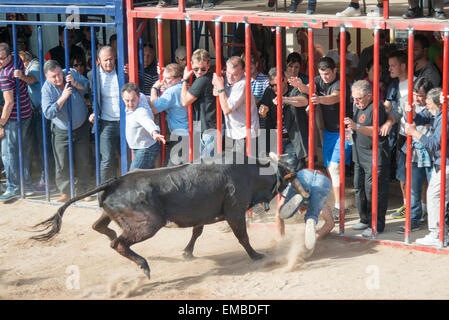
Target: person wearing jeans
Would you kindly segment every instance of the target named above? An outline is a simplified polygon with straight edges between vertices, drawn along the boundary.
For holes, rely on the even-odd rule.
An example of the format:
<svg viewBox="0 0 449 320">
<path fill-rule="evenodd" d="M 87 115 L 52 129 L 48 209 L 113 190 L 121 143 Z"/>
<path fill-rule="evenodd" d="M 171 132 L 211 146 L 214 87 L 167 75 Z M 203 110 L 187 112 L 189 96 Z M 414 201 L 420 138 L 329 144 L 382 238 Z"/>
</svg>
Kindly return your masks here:
<svg viewBox="0 0 449 320">
<path fill-rule="evenodd" d="M 130 170 L 135 169 L 149 169 L 153 168 L 158 157 L 160 149 L 159 141 L 165 144 L 165 139 L 163 135 L 159 134 L 159 128 L 154 122 L 154 117 L 145 95 L 141 93 L 138 86 L 134 83 L 127 83 L 122 88 L 121 95 L 126 107 L 126 135 L 127 143 L 134 153 L 134 157 L 130 166 Z"/>
<path fill-rule="evenodd" d="M 88 75 L 91 88 L 93 88 L 93 81 L 96 81 L 97 95 L 97 101 L 100 112 L 99 117 L 99 149 L 101 157 L 100 164 L 100 184 L 116 176 L 118 172 L 119 165 L 118 160 L 120 152 L 120 102 L 118 78 L 117 71 L 115 65 L 115 53 L 112 47 L 108 46 L 103 46 L 99 51 L 98 55 L 99 65 L 97 66 L 96 79 L 93 79 L 93 74 L 91 70 Z M 96 115 L 92 114 L 89 117 L 89 121 L 93 123 Z"/>
<path fill-rule="evenodd" d="M 0 89 L 3 94 L 4 104 L 0 118 L 0 139 L 2 139 L 2 158 L 6 173 L 6 183 L 7 189 L 0 197 L 0 201 L 7 201 L 16 197 L 20 190 L 19 157 L 22 156 L 25 188 L 29 190 L 25 195 L 31 195 L 31 179 L 29 169 L 29 161 L 27 157 L 27 145 L 26 137 L 30 124 L 32 112 L 31 104 L 26 83 L 22 80 L 18 78 L 18 71 L 21 75 L 25 74 L 25 66 L 20 58 L 17 62 L 18 69 L 15 68 L 9 45 L 5 43 L 0 43 Z M 19 150 L 18 137 L 17 130 L 19 121 L 18 116 L 21 121 L 22 150 Z M 19 95 L 19 105 L 16 104 L 16 98 L 17 92 Z"/>
<path fill-rule="evenodd" d="M 305 239 L 305 247 L 310 251 L 314 249 L 316 238 L 322 238 L 332 230 L 335 225 L 330 210 L 325 204 L 328 196 L 331 190 L 332 185 L 330 179 L 320 171 L 307 168 L 297 172 L 296 176 L 302 186 L 309 193 L 309 198 L 304 198 L 297 193 L 295 188 L 290 184 L 284 192 L 285 199 L 280 208 L 280 219 L 287 219 L 291 217 L 299 210 L 303 212 L 306 207 L 304 219 L 306 224 Z M 318 217 L 322 211 L 325 220 L 325 224 L 320 230 L 316 231 L 316 226 L 318 223 Z"/>
</svg>

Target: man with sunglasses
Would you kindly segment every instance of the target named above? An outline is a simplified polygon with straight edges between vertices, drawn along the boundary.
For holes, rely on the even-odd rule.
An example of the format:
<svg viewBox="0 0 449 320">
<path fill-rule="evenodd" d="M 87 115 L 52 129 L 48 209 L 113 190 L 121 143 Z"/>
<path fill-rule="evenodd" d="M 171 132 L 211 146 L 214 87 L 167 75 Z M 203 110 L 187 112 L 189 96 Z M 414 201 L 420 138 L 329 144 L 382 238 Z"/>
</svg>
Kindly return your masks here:
<svg viewBox="0 0 449 320">
<path fill-rule="evenodd" d="M 358 80 L 352 86 L 352 95 L 355 107 L 353 117 L 346 117 L 344 120 L 345 126 L 353 132 L 353 139 L 354 183 L 356 204 L 360 217 L 360 223 L 353 226 L 353 230 L 363 230 L 362 237 L 371 237 L 373 233 L 372 228 L 372 149 L 373 123 L 373 100 L 372 89 L 368 81 L 364 80 Z M 379 134 L 378 147 L 378 196 L 377 229 L 375 233 L 384 231 L 385 225 L 385 217 L 388 205 L 388 191 L 390 159 L 390 151 L 387 137 Z M 388 116 L 382 103 L 379 103 L 379 127 L 386 121 Z"/>
<path fill-rule="evenodd" d="M 191 63 L 191 70 L 185 69 L 182 80 L 181 101 L 184 108 L 192 104 L 194 113 L 194 122 L 199 123 L 201 135 L 200 156 L 202 158 L 208 157 L 211 158 L 215 155 L 217 129 L 216 114 L 216 98 L 213 94 L 213 86 L 212 82 L 213 74 L 209 71 L 210 65 L 210 55 L 205 49 L 198 49 L 192 54 Z M 188 85 L 189 79 L 194 75 L 195 79 L 189 89 Z"/>
</svg>

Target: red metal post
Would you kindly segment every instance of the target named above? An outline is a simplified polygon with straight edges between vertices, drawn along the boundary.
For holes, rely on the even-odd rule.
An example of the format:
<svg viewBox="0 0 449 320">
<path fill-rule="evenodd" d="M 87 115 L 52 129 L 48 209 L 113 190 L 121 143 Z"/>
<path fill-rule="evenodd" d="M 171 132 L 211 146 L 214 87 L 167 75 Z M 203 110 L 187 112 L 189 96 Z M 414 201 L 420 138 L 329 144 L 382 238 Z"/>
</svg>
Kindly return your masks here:
<svg viewBox="0 0 449 320">
<path fill-rule="evenodd" d="M 332 50 L 333 48 L 333 27 L 328 27 L 329 31 L 328 44 L 329 50 Z"/>
<path fill-rule="evenodd" d="M 276 26 L 276 64 L 277 76 L 276 80 L 277 88 L 276 95 L 277 93 L 277 140 L 278 144 L 277 147 L 278 155 L 281 155 L 283 150 L 282 137 L 282 80 L 284 76 L 282 60 L 281 28 L 282 27 Z M 276 223 L 278 226 L 278 231 L 282 236 L 285 232 L 285 226 L 284 222 L 280 217 L 276 217 Z M 279 206 L 281 198 L 281 194 L 278 194 L 277 199 L 277 207 L 279 212 Z"/>
<path fill-rule="evenodd" d="M 314 105 L 310 98 L 315 91 L 314 80 L 315 73 L 314 60 L 314 36 L 312 28 L 308 28 L 308 47 L 309 81 L 309 123 L 308 152 L 308 168 L 313 169 L 314 167 L 314 138 L 315 122 L 315 118 Z"/>
<path fill-rule="evenodd" d="M 248 156 L 251 155 L 251 74 L 250 70 L 251 52 L 252 41 L 251 32 L 251 26 L 248 22 L 245 25 L 245 58 L 246 62 L 245 67 L 246 79 L 245 77 L 246 83 L 245 93 L 246 95 L 246 153 Z M 278 73 L 279 76 L 279 70 Z"/>
<path fill-rule="evenodd" d="M 164 61 L 163 40 L 163 23 L 162 19 L 157 19 L 158 39 L 158 61 L 160 72 L 159 78 L 162 82 L 163 78 Z M 160 113 L 160 123 L 161 133 L 165 138 L 166 134 L 165 112 L 161 112 L 163 113 Z M 163 167 L 165 163 L 166 149 L 164 144 L 162 144 L 161 147 L 161 167 Z"/>
<path fill-rule="evenodd" d="M 383 0 L 383 15 L 384 19 L 389 19 L 389 0 Z"/>
<path fill-rule="evenodd" d="M 133 0 L 126 0 L 127 14 L 127 19 L 128 23 L 127 27 L 128 39 L 128 68 L 129 80 L 130 82 L 138 84 L 138 59 L 137 42 L 136 23 L 136 19 L 131 16 L 131 10 L 133 10 Z"/>
<path fill-rule="evenodd" d="M 356 47 L 357 55 L 360 56 L 361 52 L 361 30 L 362 29 L 358 28 L 356 30 Z"/>
<path fill-rule="evenodd" d="M 405 229 L 404 240 L 406 244 L 410 243 L 411 221 L 411 195 L 412 173 L 411 163 L 412 159 L 412 152 L 411 148 L 412 144 L 412 137 L 409 135 L 407 135 L 406 146 L 407 146 L 406 159 L 406 172 L 405 195 L 406 200 L 405 219 Z M 413 96 L 414 58 L 414 36 L 413 29 L 410 28 L 408 38 L 408 100 L 408 105 L 413 106 Z M 407 113 L 407 122 L 412 124 L 413 120 L 413 111 Z"/>
<path fill-rule="evenodd" d="M 191 66 L 192 48 L 192 35 L 191 22 L 190 20 L 186 20 L 186 42 L 187 64 L 186 66 L 189 71 L 193 68 Z M 193 140 L 194 135 L 193 128 L 193 112 L 192 105 L 189 105 L 188 108 L 189 130 L 189 162 L 193 162 L 194 153 L 193 149 L 194 143 L 194 138 Z M 191 85 L 192 81 L 192 79 L 190 79 L 189 85 Z"/>
<path fill-rule="evenodd" d="M 178 11 L 181 13 L 185 13 L 185 7 L 186 1 L 184 0 L 179 0 L 178 3 Z"/>
<path fill-rule="evenodd" d="M 378 200 L 378 143 L 379 121 L 378 122 L 379 114 L 379 101 L 380 61 L 379 53 L 380 49 L 380 32 L 379 28 L 375 28 L 374 31 L 373 66 L 374 64 L 373 94 L 374 92 L 373 101 L 373 134 L 372 139 L 373 143 L 372 156 L 372 237 L 374 237 L 377 233 Z"/>
<path fill-rule="evenodd" d="M 340 162 L 339 166 L 340 172 L 340 216 L 339 221 L 340 234 L 344 234 L 345 205 L 345 129 L 344 120 L 346 113 L 346 69 L 346 32 L 344 27 L 340 27 L 340 45 L 339 49 L 340 59 L 340 124 Z"/>
<path fill-rule="evenodd" d="M 221 24 L 217 21 L 215 24 L 215 40 L 216 72 L 217 76 L 222 76 L 222 58 L 221 60 L 222 55 L 221 32 Z M 216 109 L 217 131 L 217 152 L 218 154 L 222 153 L 222 115 L 220 102 L 219 99 L 219 95 L 216 98 Z"/>
<path fill-rule="evenodd" d="M 447 100 L 448 92 L 448 84 L 449 50 L 449 32 L 445 30 L 444 37 L 443 67 L 443 77 L 442 88 L 444 99 L 444 103 L 442 106 L 442 124 L 441 149 L 441 173 L 440 206 L 440 210 L 439 237 L 440 247 L 444 246 L 445 228 L 445 198 L 446 176 L 447 137 L 447 114 L 448 104 Z"/>
</svg>

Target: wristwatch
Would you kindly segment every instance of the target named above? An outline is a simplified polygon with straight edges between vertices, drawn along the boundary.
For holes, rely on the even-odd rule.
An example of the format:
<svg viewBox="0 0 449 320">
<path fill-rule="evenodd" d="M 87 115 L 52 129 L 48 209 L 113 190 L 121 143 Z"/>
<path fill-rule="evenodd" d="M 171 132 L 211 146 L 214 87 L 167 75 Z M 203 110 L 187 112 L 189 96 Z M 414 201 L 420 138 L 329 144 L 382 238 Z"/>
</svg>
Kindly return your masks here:
<svg viewBox="0 0 449 320">
<path fill-rule="evenodd" d="M 358 122 L 356 125 L 356 130 L 359 130 L 360 126 L 360 125 Z"/>
</svg>

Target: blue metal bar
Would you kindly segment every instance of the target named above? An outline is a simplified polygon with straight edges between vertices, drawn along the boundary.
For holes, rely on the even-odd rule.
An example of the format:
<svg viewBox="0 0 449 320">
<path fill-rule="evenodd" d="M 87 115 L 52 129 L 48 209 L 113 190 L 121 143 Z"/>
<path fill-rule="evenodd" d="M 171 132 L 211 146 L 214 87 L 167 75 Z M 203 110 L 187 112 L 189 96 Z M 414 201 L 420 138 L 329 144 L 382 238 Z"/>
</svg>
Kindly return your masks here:
<svg viewBox="0 0 449 320">
<path fill-rule="evenodd" d="M 24 186 L 23 155 L 22 126 L 21 112 L 20 103 L 20 80 L 17 78 L 15 78 L 15 84 L 16 86 L 15 91 L 16 105 L 17 121 L 18 127 L 17 129 L 18 133 L 19 165 L 20 187 L 21 198 L 24 198 Z M 16 41 L 17 35 L 16 27 L 14 24 L 12 27 L 13 46 L 14 56 L 14 69 L 18 69 L 18 58 L 17 45 Z"/>
<path fill-rule="evenodd" d="M 75 197 L 74 196 L 74 184 L 73 161 L 73 152 L 72 129 L 72 114 L 71 97 L 69 97 L 66 102 L 67 107 L 68 119 L 68 143 L 69 151 L 68 149 L 69 157 L 69 173 L 71 198 Z M 70 47 L 68 34 L 69 30 L 66 28 L 64 28 L 65 56 L 65 76 L 67 76 L 70 71 L 69 62 L 70 64 L 69 47 Z"/>
<path fill-rule="evenodd" d="M 122 6 L 122 2 L 118 0 L 116 7 L 115 19 L 117 34 L 117 57 L 118 79 L 120 91 L 125 83 L 125 75 L 123 71 L 125 63 L 125 43 L 124 39 L 125 31 L 124 17 L 125 11 Z M 128 149 L 126 139 L 126 119 L 125 106 L 123 101 L 120 97 L 120 136 L 121 170 L 121 174 L 126 174 L 128 170 Z"/>
<path fill-rule="evenodd" d="M 50 201 L 49 184 L 48 170 L 47 145 L 47 132 L 46 123 L 47 121 L 45 117 L 43 111 L 41 114 L 42 125 L 43 145 L 44 174 L 45 184 L 45 192 L 47 201 Z M 41 88 L 43 87 L 45 80 L 43 69 L 44 61 L 43 45 L 42 36 L 42 27 L 38 26 L 37 30 L 38 32 L 38 43 L 39 53 L 40 75 L 40 84 Z"/>
<path fill-rule="evenodd" d="M 142 36 L 138 39 L 139 59 L 139 70 L 138 74 L 139 82 L 139 87 L 140 87 L 142 92 L 144 92 L 145 84 L 144 65 L 144 56 L 143 43 Z"/>
<path fill-rule="evenodd" d="M 33 25 L 40 26 L 38 25 L 58 26 L 65 26 L 68 24 L 64 21 L 32 21 L 18 21 L 0 20 L 0 24 L 19 25 Z M 110 27 L 116 27 L 116 23 L 94 23 L 84 22 L 80 22 L 76 24 L 78 25 L 76 26 L 83 26 Z"/>
<path fill-rule="evenodd" d="M 97 101 L 98 88 L 97 87 L 97 79 L 96 56 L 96 46 L 95 27 L 91 26 L 91 53 L 92 75 L 92 84 L 93 96 L 92 100 L 95 120 L 94 121 L 95 145 L 95 157 L 96 179 L 96 186 L 105 181 L 100 181 L 100 164 L 99 141 L 99 134 L 98 129 L 99 119 L 98 114 L 99 116 Z"/>
<path fill-rule="evenodd" d="M 75 1 L 73 0 L 6 0 L 2 2 L 5 5 L 13 5 L 11 4 L 20 5 L 31 5 L 35 6 L 40 5 L 45 5 L 45 4 L 54 6 L 55 5 L 74 5 Z M 94 5 L 101 6 L 110 5 L 114 5 L 114 0 L 76 0 L 76 5 Z"/>
<path fill-rule="evenodd" d="M 70 9 L 68 6 L 58 5 L 45 6 L 35 5 L 5 5 L 1 4 L 0 7 L 0 12 L 11 13 L 30 13 L 53 14 L 67 14 Z M 115 10 L 114 6 L 103 6 L 99 7 L 91 6 L 76 6 L 77 14 L 84 15 L 99 15 L 114 16 Z M 71 4 L 73 7 L 73 0 Z"/>
</svg>

